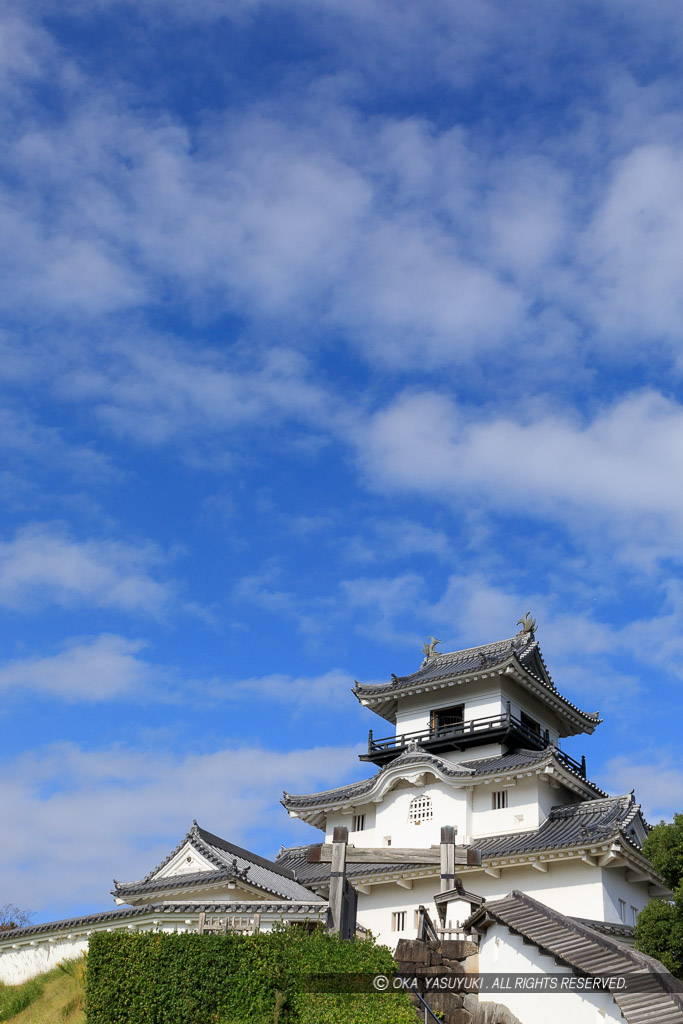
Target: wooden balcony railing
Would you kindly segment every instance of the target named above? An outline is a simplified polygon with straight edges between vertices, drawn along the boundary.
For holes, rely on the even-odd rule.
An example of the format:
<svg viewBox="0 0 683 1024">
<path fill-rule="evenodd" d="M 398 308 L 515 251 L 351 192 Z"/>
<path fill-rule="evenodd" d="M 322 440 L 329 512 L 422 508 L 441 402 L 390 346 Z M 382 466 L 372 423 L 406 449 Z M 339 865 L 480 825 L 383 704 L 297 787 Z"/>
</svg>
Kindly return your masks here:
<svg viewBox="0 0 683 1024">
<path fill-rule="evenodd" d="M 377 763 L 389 761 L 404 751 L 409 744 L 415 743 L 427 750 L 447 747 L 451 740 L 455 749 L 500 740 L 540 751 L 550 745 L 549 731 L 531 728 L 510 710 L 509 705 L 505 713 L 449 724 L 439 723 L 436 727 L 376 739 L 370 729 L 368 740 L 368 752 L 363 758 Z M 585 778 L 586 774 L 585 756 L 579 762 L 562 751 L 557 750 L 558 758 L 570 769 Z"/>
</svg>

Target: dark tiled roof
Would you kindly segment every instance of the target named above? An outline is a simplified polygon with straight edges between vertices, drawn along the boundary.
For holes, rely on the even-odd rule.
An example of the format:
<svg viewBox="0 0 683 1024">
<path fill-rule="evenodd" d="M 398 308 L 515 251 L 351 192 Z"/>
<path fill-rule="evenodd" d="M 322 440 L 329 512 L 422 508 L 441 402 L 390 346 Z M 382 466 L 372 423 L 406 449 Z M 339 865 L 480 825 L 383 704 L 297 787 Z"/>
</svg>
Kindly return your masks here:
<svg viewBox="0 0 683 1024">
<path fill-rule="evenodd" d="M 307 863 L 307 851 L 310 847 L 297 847 L 284 850 L 278 855 L 278 863 L 282 863 L 294 871 L 298 880 L 307 885 L 319 885 L 327 883 L 330 877 L 331 864 L 322 862 L 311 864 Z M 411 872 L 412 871 L 426 871 L 431 874 L 438 874 L 439 869 L 438 864 L 433 866 L 422 863 L 408 863 L 402 862 L 394 864 L 384 862 L 380 863 L 348 863 L 346 867 L 347 877 L 359 879 L 379 875 Z"/>
<path fill-rule="evenodd" d="M 620 938 L 633 940 L 634 936 L 634 927 L 620 922 L 608 922 L 596 921 L 591 919 L 571 918 L 580 924 L 606 935 L 611 935 Z"/>
<path fill-rule="evenodd" d="M 541 952 L 551 954 L 587 976 L 645 973 L 650 980 L 651 988 L 648 992 L 624 990 L 612 992 L 613 996 L 628 1024 L 683 1024 L 683 999 L 677 988 L 679 984 L 660 962 L 553 909 L 514 889 L 506 898 L 484 903 L 462 927 L 487 926 L 487 918 L 496 920 L 538 947 Z"/>
<path fill-rule="evenodd" d="M 13 942 L 22 937 L 70 930 L 104 923 L 113 925 L 119 921 L 148 915 L 157 917 L 166 914 L 179 914 L 194 915 L 200 912 L 242 914 L 258 912 L 262 914 L 288 914 L 292 913 L 318 914 L 326 909 L 327 904 L 312 892 L 308 901 L 251 901 L 185 902 L 161 902 L 104 911 L 99 913 L 23 927 L 0 933 L 0 944 L 9 940 Z"/>
<path fill-rule="evenodd" d="M 624 835 L 624 831 L 641 812 L 632 794 L 586 801 L 576 804 L 562 805 L 552 808 L 545 822 L 537 829 L 473 839 L 472 845 L 480 850 L 484 861 L 507 856 L 541 853 L 553 850 L 594 845 L 618 838 L 638 851 L 638 845 Z M 282 851 L 278 856 L 278 863 L 292 870 L 301 884 L 314 884 L 329 878 L 329 865 L 324 863 L 309 865 L 306 861 L 307 846 Z M 369 864 L 349 864 L 348 875 L 358 877 L 407 870 L 425 870 L 425 864 Z"/>
<path fill-rule="evenodd" d="M 171 890 L 179 888 L 194 887 L 205 885 L 211 885 L 232 880 L 237 876 L 235 870 L 231 868 L 227 868 L 211 872 L 207 871 L 188 874 L 181 874 L 147 882 L 119 883 L 111 894 L 118 896 L 142 894 L 148 892 Z"/>
<path fill-rule="evenodd" d="M 385 694 L 412 686 L 458 676 L 471 674 L 500 665 L 515 654 L 520 662 L 529 661 L 530 652 L 538 649 L 538 645 L 530 633 L 456 652 L 436 652 L 424 660 L 417 671 L 401 677 L 393 676 L 389 683 L 371 684 L 356 683 L 356 692 L 363 697 Z M 546 679 L 539 676 L 539 680 L 555 691 L 555 687 L 546 669 Z"/>
<path fill-rule="evenodd" d="M 261 890 L 286 899 L 297 900 L 314 900 L 319 898 L 304 888 L 286 868 L 231 843 L 214 834 L 206 831 L 195 822 L 185 837 L 160 865 L 143 879 L 127 883 L 115 883 L 114 894 L 122 898 L 135 893 L 160 891 L 182 885 L 188 876 L 182 875 L 159 879 L 157 875 L 188 842 L 202 855 L 216 866 L 216 872 L 195 873 L 201 885 L 209 874 L 217 881 L 238 878 Z"/>
<path fill-rule="evenodd" d="M 624 796 L 584 801 L 577 804 L 561 805 L 552 808 L 547 818 L 538 829 L 483 838 L 474 841 L 484 857 L 488 858 L 592 844 L 605 841 L 614 837 L 631 823 L 640 810 L 631 793 Z M 638 848 L 631 840 L 627 840 L 633 847 Z"/>
<path fill-rule="evenodd" d="M 540 685 L 568 708 L 592 725 L 597 725 L 601 721 L 598 713 L 584 712 L 566 698 L 560 694 L 551 678 L 533 633 L 522 633 L 512 638 L 456 652 L 437 652 L 425 658 L 417 671 L 402 677 L 392 676 L 391 682 L 378 684 L 365 684 L 357 682 L 354 692 L 359 699 L 392 698 L 406 690 L 447 679 L 473 675 L 498 667 L 514 659 Z"/>
<path fill-rule="evenodd" d="M 402 766 L 428 765 L 434 767 L 446 778 L 460 779 L 504 773 L 551 762 L 557 767 L 579 779 L 596 793 L 605 796 L 604 792 L 592 783 L 585 780 L 558 758 L 554 747 L 548 747 L 540 751 L 524 750 L 491 758 L 477 759 L 456 764 L 444 760 L 436 755 L 412 751 L 406 751 L 368 779 L 312 794 L 295 795 L 284 792 L 282 802 L 286 809 L 322 806 L 357 798 L 369 794 L 386 774 Z"/>
</svg>

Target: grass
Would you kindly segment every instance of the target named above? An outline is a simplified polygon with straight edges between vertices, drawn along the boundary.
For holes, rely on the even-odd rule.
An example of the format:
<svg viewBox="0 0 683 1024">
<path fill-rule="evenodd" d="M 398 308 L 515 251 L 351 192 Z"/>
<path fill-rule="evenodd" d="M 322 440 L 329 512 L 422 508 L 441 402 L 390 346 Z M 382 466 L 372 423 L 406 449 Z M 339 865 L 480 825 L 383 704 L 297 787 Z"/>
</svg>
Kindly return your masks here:
<svg viewBox="0 0 683 1024">
<path fill-rule="evenodd" d="M 85 1024 L 85 1015 L 83 1010 L 82 985 L 81 981 L 74 973 L 71 962 L 67 962 L 63 967 L 61 965 L 50 972 L 16 986 L 0 986 L 0 1024 L 50 1024 Z"/>
</svg>

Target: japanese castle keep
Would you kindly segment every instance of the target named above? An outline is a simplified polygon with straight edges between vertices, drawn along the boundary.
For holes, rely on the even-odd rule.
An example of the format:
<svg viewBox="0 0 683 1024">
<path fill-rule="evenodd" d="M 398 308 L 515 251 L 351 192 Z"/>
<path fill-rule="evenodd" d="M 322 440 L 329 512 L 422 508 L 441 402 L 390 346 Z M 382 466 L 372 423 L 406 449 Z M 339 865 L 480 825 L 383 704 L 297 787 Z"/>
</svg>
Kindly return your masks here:
<svg viewBox="0 0 683 1024">
<path fill-rule="evenodd" d="M 219 919 L 223 928 L 268 929 L 277 921 L 333 921 L 336 878 L 342 872 L 355 906 L 354 926 L 393 948 L 400 939 L 416 939 L 426 913 L 445 939 L 468 933 L 478 942 L 480 971 L 596 973 L 609 969 L 648 971 L 657 981 L 657 993 L 624 1000 L 605 992 L 572 996 L 574 1003 L 554 1004 L 553 1016 L 574 1021 L 683 1022 L 683 1001 L 663 966 L 632 949 L 635 918 L 651 897 L 671 895 L 640 850 L 649 829 L 633 792 L 611 797 L 590 780 L 585 757 L 577 761 L 559 748 L 562 738 L 593 733 L 602 721 L 596 711 L 579 709 L 558 690 L 543 660 L 532 619 L 526 615 L 516 636 L 458 652 L 441 653 L 431 637 L 417 671 L 379 684 L 356 683 L 355 698 L 374 714 L 364 760 L 370 768 L 367 779 L 315 794 L 283 794 L 284 809 L 319 831 L 309 846 L 282 849 L 273 862 L 257 856 L 194 824 L 166 859 L 141 880 L 114 884 L 115 907 L 85 918 L 19 928 L 0 937 L 0 981 L 19 982 L 85 947 L 91 931 L 114 928 L 208 929 Z M 523 1024 L 540 1024 L 548 1018 L 548 999 L 515 992 L 505 1004 Z"/>
</svg>

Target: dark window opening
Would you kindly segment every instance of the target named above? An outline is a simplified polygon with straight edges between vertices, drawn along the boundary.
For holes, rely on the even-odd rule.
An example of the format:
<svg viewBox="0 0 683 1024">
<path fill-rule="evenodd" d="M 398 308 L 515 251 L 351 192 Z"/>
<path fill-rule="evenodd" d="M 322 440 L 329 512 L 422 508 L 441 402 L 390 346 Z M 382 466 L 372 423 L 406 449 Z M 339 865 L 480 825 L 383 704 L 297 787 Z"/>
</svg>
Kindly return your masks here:
<svg viewBox="0 0 683 1024">
<path fill-rule="evenodd" d="M 520 712 L 520 719 L 522 727 L 540 737 L 540 724 L 535 720 L 523 712 Z"/>
<path fill-rule="evenodd" d="M 444 708 L 431 711 L 431 728 L 433 732 L 437 732 L 458 726 L 463 724 L 464 719 L 464 704 Z"/>
</svg>

